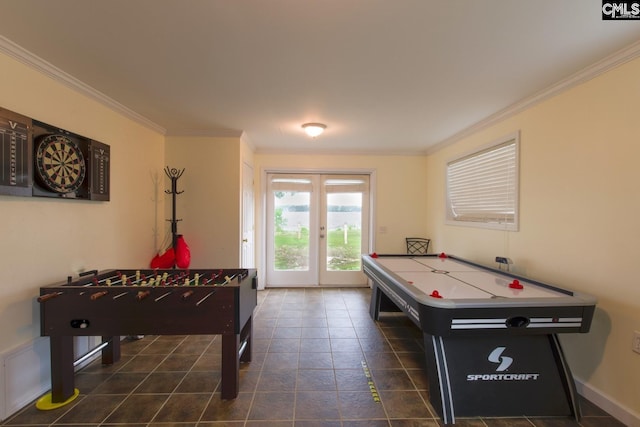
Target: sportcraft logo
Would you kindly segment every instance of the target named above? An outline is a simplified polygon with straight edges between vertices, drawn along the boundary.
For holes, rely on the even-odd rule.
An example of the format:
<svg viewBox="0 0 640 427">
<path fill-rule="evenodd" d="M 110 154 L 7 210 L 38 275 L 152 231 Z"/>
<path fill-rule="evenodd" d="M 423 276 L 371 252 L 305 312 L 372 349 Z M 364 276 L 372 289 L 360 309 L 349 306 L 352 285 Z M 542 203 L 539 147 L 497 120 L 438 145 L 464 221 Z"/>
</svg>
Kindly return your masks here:
<svg viewBox="0 0 640 427">
<path fill-rule="evenodd" d="M 512 357 L 504 356 L 503 354 L 507 348 L 500 346 L 492 350 L 489 354 L 487 358 L 488 361 L 498 365 L 495 372 L 501 372 L 499 373 L 467 374 L 467 381 L 520 381 L 537 380 L 541 374 L 537 373 L 501 373 L 508 369 L 512 364 L 514 360 Z"/>
<path fill-rule="evenodd" d="M 509 368 L 513 362 L 513 358 L 501 355 L 505 351 L 505 347 L 497 347 L 488 355 L 488 360 L 499 365 L 496 369 L 497 372 L 502 372 Z"/>
</svg>

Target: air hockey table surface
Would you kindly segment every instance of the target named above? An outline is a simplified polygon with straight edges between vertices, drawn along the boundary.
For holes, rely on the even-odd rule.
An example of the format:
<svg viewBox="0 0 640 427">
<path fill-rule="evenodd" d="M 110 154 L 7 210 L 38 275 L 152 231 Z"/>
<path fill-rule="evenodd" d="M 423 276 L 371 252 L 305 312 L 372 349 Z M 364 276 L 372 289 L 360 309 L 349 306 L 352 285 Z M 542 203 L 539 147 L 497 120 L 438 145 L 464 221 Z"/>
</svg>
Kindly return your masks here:
<svg viewBox="0 0 640 427">
<path fill-rule="evenodd" d="M 561 288 L 499 270 L 486 267 L 449 255 L 441 255 L 420 256 L 410 255 L 363 255 L 364 271 L 389 299 L 409 315 L 423 330 L 438 335 L 474 330 L 474 332 L 508 330 L 519 329 L 518 333 L 588 332 L 597 300 L 590 295 Z M 372 307 L 372 316 L 377 317 L 378 307 Z"/>
</svg>

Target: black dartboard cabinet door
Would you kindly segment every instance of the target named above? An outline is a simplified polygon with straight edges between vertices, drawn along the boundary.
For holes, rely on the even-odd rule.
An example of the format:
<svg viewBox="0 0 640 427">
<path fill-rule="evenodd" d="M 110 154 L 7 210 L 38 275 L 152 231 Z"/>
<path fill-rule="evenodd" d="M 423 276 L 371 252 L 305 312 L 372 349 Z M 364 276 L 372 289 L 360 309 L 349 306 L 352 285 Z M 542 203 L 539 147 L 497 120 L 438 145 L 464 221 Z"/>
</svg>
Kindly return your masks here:
<svg viewBox="0 0 640 427">
<path fill-rule="evenodd" d="M 110 192 L 110 147 L 104 144 L 33 119 L 33 196 L 109 201 Z"/>
</svg>

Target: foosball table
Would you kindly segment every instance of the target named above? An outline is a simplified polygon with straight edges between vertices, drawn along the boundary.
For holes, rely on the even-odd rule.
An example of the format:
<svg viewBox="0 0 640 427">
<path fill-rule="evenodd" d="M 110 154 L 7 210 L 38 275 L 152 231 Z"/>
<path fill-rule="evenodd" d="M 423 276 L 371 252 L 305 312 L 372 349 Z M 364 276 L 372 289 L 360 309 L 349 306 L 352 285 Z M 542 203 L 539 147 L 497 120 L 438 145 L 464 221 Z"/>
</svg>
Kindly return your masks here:
<svg viewBox="0 0 640 427">
<path fill-rule="evenodd" d="M 50 401 L 42 405 L 60 406 L 73 400 L 79 393 L 74 386 L 75 361 L 73 336 L 102 336 L 102 344 L 93 351 L 102 351 L 102 364 L 112 364 L 120 359 L 120 337 L 134 335 L 190 335 L 209 334 L 222 336 L 222 366 L 221 392 L 223 400 L 237 397 L 239 386 L 239 363 L 251 361 L 252 323 L 253 311 L 257 304 L 257 279 L 255 269 L 222 269 L 172 270 L 118 270 L 92 271 L 81 274 L 75 281 L 70 277 L 64 282 L 40 288 L 41 336 L 50 336 L 51 364 L 51 390 Z"/>
</svg>

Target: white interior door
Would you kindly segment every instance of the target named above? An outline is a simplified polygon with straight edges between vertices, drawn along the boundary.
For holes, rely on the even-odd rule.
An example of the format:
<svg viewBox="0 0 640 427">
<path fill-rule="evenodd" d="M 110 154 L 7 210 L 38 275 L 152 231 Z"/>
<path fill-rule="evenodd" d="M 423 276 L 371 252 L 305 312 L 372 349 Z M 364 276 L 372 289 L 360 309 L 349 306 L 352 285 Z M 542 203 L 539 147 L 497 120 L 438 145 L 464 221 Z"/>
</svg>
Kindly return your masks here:
<svg viewBox="0 0 640 427">
<path fill-rule="evenodd" d="M 253 185 L 254 181 L 253 168 L 245 163 L 243 163 L 242 178 L 242 217 L 241 268 L 255 268 L 255 224 L 254 187 Z"/>
<path fill-rule="evenodd" d="M 369 175 L 273 174 L 267 174 L 266 216 L 267 221 L 266 238 L 266 286 L 366 285 L 366 278 L 361 270 L 361 254 L 367 252 L 369 237 Z"/>
</svg>

